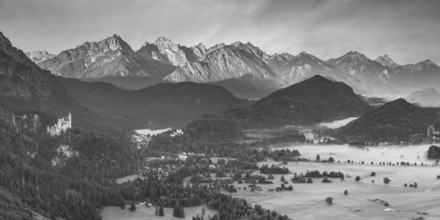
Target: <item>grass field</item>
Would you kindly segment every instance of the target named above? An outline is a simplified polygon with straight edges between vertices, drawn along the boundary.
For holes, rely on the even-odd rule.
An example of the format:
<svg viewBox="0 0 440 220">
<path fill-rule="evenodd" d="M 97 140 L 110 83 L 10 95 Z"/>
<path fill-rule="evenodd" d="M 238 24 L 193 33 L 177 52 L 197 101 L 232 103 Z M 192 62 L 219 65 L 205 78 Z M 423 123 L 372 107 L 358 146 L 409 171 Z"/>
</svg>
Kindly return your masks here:
<svg viewBox="0 0 440 220">
<path fill-rule="evenodd" d="M 253 204 L 260 204 L 264 207 L 287 215 L 296 220 L 313 220 L 318 219 L 341 220 L 363 220 L 368 219 L 372 220 L 387 219 L 394 220 L 411 219 L 422 216 L 427 220 L 434 219 L 440 219 L 440 181 L 436 178 L 440 173 L 440 166 L 432 166 L 434 162 L 425 158 L 429 145 L 401 147 L 372 147 L 368 149 L 352 147 L 345 145 L 302 145 L 288 148 L 299 150 L 303 158 L 316 159 L 316 154 L 320 154 L 322 160 L 331 156 L 335 159 L 336 163 L 296 162 L 289 162 L 286 166 L 291 172 L 304 173 L 308 170 L 331 171 L 340 171 L 351 176 L 343 181 L 339 179 L 331 179 L 333 183 L 322 183 L 320 179 L 315 179 L 313 184 L 293 184 L 290 180 L 294 174 L 283 175 L 293 187 L 294 191 L 269 192 L 268 189 L 274 189 L 282 184 L 280 180 L 282 175 L 275 175 L 274 184 L 257 184 L 264 190 L 251 192 L 247 184 L 234 183 L 235 186 L 243 188 L 233 195 L 247 200 Z M 138 207 L 137 211 L 133 213 L 127 210 L 122 210 L 117 207 L 107 207 L 102 211 L 103 220 L 116 220 L 161 219 L 165 220 L 178 219 L 171 216 L 172 209 L 165 209 L 166 217 L 154 217 L 154 208 Z M 394 163 L 402 161 L 413 163 L 417 162 L 418 166 L 378 165 L 380 161 Z M 201 212 L 201 207 L 185 208 L 186 220 Z M 389 202 L 392 207 L 386 207 L 369 201 L 369 199 L 380 199 Z M 329 206 L 324 201 L 326 197 L 333 197 L 333 205 Z M 415 182 L 418 184 L 418 188 L 404 187 L 404 183 L 411 184 Z M 353 160 L 357 162 L 365 161 L 365 164 L 356 163 L 352 164 L 343 163 L 348 160 Z M 270 164 L 280 165 L 279 162 L 262 162 L 257 165 Z M 385 177 L 391 178 L 391 182 L 387 184 L 382 183 Z M 214 215 L 215 211 L 207 210 L 207 215 Z M 354 181 L 356 176 L 362 177 L 359 182 Z M 370 176 L 370 172 L 376 172 L 375 178 Z M 428 215 L 421 215 L 416 212 L 426 212 Z M 344 190 L 348 190 L 348 196 L 343 195 Z M 430 166 L 419 166 L 422 162 Z M 259 174 L 258 170 L 253 174 Z M 242 189 L 247 186 L 247 190 Z"/>
<path fill-rule="evenodd" d="M 172 208 L 164 208 L 164 212 L 165 216 L 160 217 L 155 215 L 155 208 L 153 207 L 149 208 L 144 205 L 136 205 L 136 211 L 132 212 L 128 210 L 128 206 L 124 211 L 119 207 L 106 207 L 102 210 L 101 214 L 104 220 L 181 220 L 181 218 L 177 218 L 172 216 L 173 210 Z M 182 220 L 187 220 L 191 220 L 193 216 L 201 215 L 202 206 L 194 207 L 184 208 L 185 214 L 185 218 Z M 206 208 L 205 217 L 206 220 L 208 216 L 212 216 L 218 213 L 214 210 L 211 210 L 205 207 Z"/>
<path fill-rule="evenodd" d="M 364 161 L 369 163 L 363 165 L 359 164 L 300 162 L 290 162 L 285 166 L 289 168 L 291 172 L 304 173 L 308 170 L 331 171 L 340 171 L 351 176 L 343 181 L 339 179 L 332 179 L 333 183 L 322 183 L 320 179 L 314 179 L 314 184 L 293 184 L 290 180 L 294 174 L 284 175 L 289 184 L 293 186 L 294 191 L 269 192 L 268 189 L 273 189 L 281 185 L 280 179 L 282 175 L 275 175 L 274 184 L 258 184 L 264 190 L 254 192 L 239 190 L 236 196 L 246 199 L 254 204 L 260 204 L 266 208 L 272 209 L 298 220 L 327 219 L 345 219 L 349 220 L 364 219 L 389 219 L 393 220 L 410 219 L 422 216 L 426 219 L 440 219 L 440 181 L 436 178 L 440 173 L 440 167 L 436 166 L 423 167 L 419 166 L 388 166 L 370 165 L 369 162 L 389 161 L 394 163 L 403 160 L 400 155 L 404 157 L 405 161 L 423 162 L 433 164 L 422 156 L 429 146 L 418 146 L 398 148 L 394 147 L 388 148 L 372 148 L 368 151 L 341 145 L 340 149 L 335 146 L 324 146 L 314 145 L 296 147 L 304 157 L 314 159 L 318 153 L 324 158 L 331 156 L 338 160 L 345 161 L 349 159 L 357 161 Z M 390 208 L 371 202 L 367 199 L 381 199 L 390 203 Z M 329 206 L 323 201 L 329 196 L 334 198 L 334 204 Z M 418 182 L 418 188 L 404 187 L 404 183 L 408 184 Z M 384 177 L 390 178 L 391 182 L 387 185 L 382 182 Z M 275 162 L 263 162 L 258 165 L 271 164 L 280 165 Z M 243 187 L 248 185 L 235 183 L 236 187 Z M 358 183 L 354 180 L 356 176 L 362 177 Z M 370 172 L 376 172 L 376 177 L 370 177 Z M 429 215 L 420 215 L 416 212 L 425 212 Z M 348 190 L 348 197 L 343 194 L 344 190 Z"/>
</svg>

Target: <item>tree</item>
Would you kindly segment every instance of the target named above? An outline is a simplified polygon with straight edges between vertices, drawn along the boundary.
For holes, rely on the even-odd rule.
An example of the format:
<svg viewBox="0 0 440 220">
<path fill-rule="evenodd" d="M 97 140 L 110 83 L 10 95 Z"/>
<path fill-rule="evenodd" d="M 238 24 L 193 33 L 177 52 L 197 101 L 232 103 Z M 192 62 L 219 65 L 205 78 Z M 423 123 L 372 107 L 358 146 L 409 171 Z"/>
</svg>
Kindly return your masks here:
<svg viewBox="0 0 440 220">
<path fill-rule="evenodd" d="M 361 180 L 360 176 L 356 176 L 355 181 L 358 182 Z"/>
<path fill-rule="evenodd" d="M 417 188 L 417 182 L 415 182 L 413 186 L 415 188 Z"/>
<path fill-rule="evenodd" d="M 282 175 L 280 180 L 283 182 L 285 181 L 285 177 L 283 176 Z"/>
<path fill-rule="evenodd" d="M 329 157 L 328 161 L 329 163 L 333 163 L 335 161 L 333 157 Z"/>
<path fill-rule="evenodd" d="M 136 211 L 136 207 L 134 202 L 132 200 L 129 210 L 133 212 Z"/>
<path fill-rule="evenodd" d="M 376 173 L 375 172 L 371 172 L 370 176 L 374 177 L 375 175 L 376 177 Z"/>
<path fill-rule="evenodd" d="M 383 182 L 386 184 L 388 184 L 392 181 L 387 177 L 386 176 L 383 180 Z"/>
<path fill-rule="evenodd" d="M 328 205 L 332 205 L 333 201 L 333 198 L 331 197 L 327 197 L 325 200 L 325 201 Z"/>
<path fill-rule="evenodd" d="M 316 160 L 317 161 L 319 162 L 320 160 L 320 155 L 318 154 L 317 153 Z"/>
<path fill-rule="evenodd" d="M 348 191 L 346 190 L 344 190 L 344 195 L 348 196 L 346 195 L 348 195 Z"/>
<path fill-rule="evenodd" d="M 164 209 L 162 204 L 159 209 L 159 216 L 164 216 Z"/>
</svg>

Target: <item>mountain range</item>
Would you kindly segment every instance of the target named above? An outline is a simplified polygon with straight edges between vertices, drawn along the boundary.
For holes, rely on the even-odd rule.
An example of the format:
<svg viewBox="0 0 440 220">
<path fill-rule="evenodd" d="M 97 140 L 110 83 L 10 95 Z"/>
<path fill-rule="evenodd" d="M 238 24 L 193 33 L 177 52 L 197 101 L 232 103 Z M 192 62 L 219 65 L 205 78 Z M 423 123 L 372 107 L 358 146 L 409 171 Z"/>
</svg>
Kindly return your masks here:
<svg viewBox="0 0 440 220">
<path fill-rule="evenodd" d="M 81 80 L 56 76 L 38 66 L 32 61 L 20 50 L 14 47 L 9 40 L 0 31 L 0 118 L 12 123 L 11 114 L 19 115 L 30 114 L 37 115 L 41 118 L 47 118 L 46 123 L 40 124 L 39 130 L 45 132 L 46 126 L 54 122 L 58 118 L 71 112 L 73 116 L 73 126 L 106 133 L 123 133 L 138 128 L 144 128 L 152 126 L 162 126 L 177 127 L 185 125 L 189 121 L 208 113 L 212 113 L 245 106 L 250 102 L 238 98 L 224 88 L 214 85 L 193 83 L 189 82 L 172 84 L 161 84 L 138 90 L 125 90 L 106 83 L 98 82 L 85 82 Z M 116 35 L 99 44 L 85 44 L 98 54 L 96 59 L 102 62 L 103 56 L 121 53 L 122 59 L 127 58 L 120 50 L 129 49 L 128 45 L 123 43 Z M 70 61 L 84 64 L 88 60 L 83 55 L 90 52 L 84 52 L 79 53 L 71 51 L 63 53 Z M 121 68 L 129 68 L 122 62 L 115 60 L 113 64 Z M 56 60 L 48 59 L 37 64 L 47 64 Z M 81 57 L 81 59 L 69 59 L 75 57 Z M 59 61 L 60 56 L 53 57 Z M 134 55 L 130 52 L 125 55 Z M 71 64 L 66 64 L 67 69 Z M 93 65 L 99 66 L 99 62 Z M 84 72 L 90 71 L 84 68 Z"/>
<path fill-rule="evenodd" d="M 401 65 L 396 64 L 389 56 L 385 55 L 373 60 L 358 52 L 352 51 L 340 57 L 327 60 L 323 60 L 306 52 L 302 52 L 295 56 L 287 53 L 269 55 L 259 48 L 249 43 L 236 42 L 229 45 L 223 44 L 218 44 L 208 48 L 201 43 L 197 45 L 188 47 L 175 43 L 164 37 L 160 37 L 152 43 L 145 42 L 139 50 L 135 51 L 118 35 L 114 35 L 97 42 L 87 42 L 75 48 L 63 51 L 54 57 L 48 56 L 40 60 L 33 58 L 41 68 L 49 70 L 56 75 L 90 81 L 102 81 L 111 83 L 119 87 L 130 89 L 137 89 L 163 82 L 177 83 L 186 81 L 221 85 L 240 98 L 261 98 L 277 90 L 291 85 L 316 75 L 320 75 L 332 78 L 351 86 L 356 93 L 368 96 L 384 96 L 407 95 L 411 91 L 424 89 L 430 87 L 439 88 L 440 68 L 429 59 L 415 64 Z M 29 57 L 37 57 L 29 53 Z"/>
</svg>

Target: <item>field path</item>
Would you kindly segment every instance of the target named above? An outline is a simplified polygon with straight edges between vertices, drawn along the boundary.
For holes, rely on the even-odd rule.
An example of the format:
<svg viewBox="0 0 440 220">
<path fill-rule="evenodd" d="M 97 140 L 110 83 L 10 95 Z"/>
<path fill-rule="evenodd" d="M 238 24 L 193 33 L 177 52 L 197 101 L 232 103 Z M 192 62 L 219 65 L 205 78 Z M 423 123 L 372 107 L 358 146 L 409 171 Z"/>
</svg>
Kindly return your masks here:
<svg viewBox="0 0 440 220">
<path fill-rule="evenodd" d="M 437 181 L 436 183 L 431 186 L 431 187 L 426 190 L 428 192 L 432 190 L 433 188 L 439 184 L 440 184 L 440 181 Z"/>
</svg>

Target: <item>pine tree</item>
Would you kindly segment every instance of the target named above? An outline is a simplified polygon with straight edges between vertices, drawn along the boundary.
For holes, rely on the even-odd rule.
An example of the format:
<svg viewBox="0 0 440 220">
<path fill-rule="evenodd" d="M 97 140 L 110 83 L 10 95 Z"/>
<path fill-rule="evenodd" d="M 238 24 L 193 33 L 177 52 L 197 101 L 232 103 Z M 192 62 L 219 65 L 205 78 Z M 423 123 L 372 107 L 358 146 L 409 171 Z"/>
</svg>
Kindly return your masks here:
<svg viewBox="0 0 440 220">
<path fill-rule="evenodd" d="M 162 205 L 161 205 L 159 209 L 159 216 L 164 216 L 164 209 Z"/>
<path fill-rule="evenodd" d="M 132 202 L 130 206 L 129 210 L 133 212 L 136 211 L 136 207 L 134 202 Z"/>
</svg>

